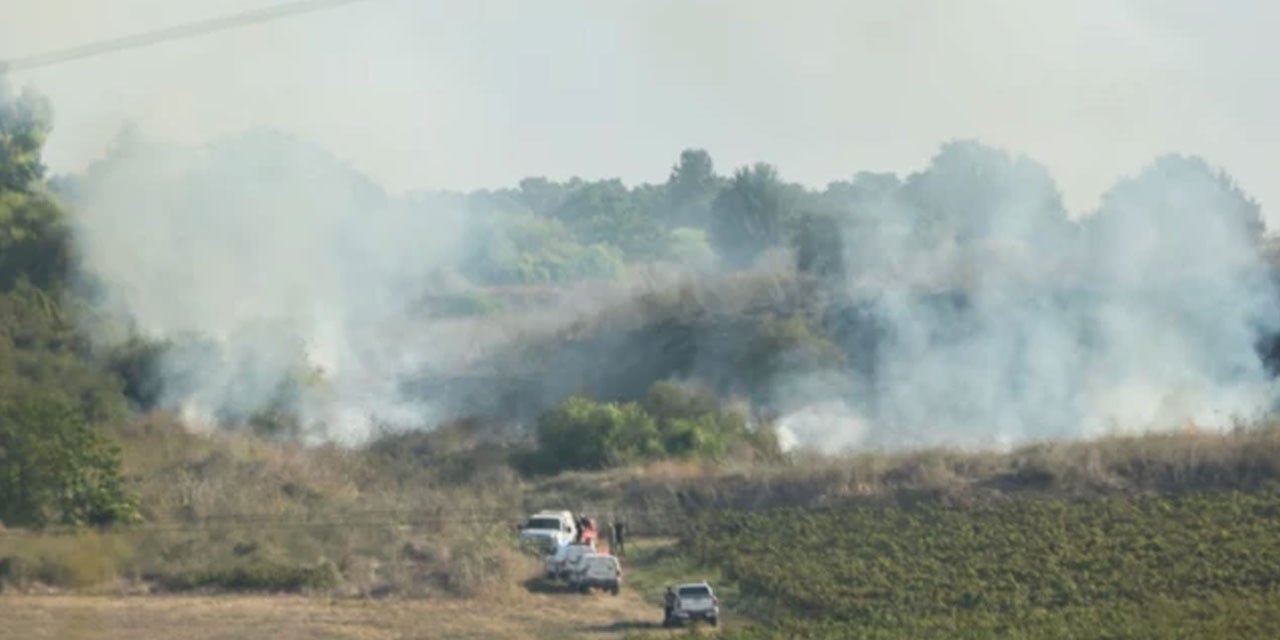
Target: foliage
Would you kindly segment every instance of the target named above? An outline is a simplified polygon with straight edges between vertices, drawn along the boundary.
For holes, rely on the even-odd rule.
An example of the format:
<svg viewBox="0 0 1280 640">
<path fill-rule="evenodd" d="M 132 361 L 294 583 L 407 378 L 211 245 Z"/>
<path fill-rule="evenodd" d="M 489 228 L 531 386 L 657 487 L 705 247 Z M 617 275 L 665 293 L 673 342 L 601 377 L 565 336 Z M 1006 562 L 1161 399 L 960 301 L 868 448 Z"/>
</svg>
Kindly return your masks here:
<svg viewBox="0 0 1280 640">
<path fill-rule="evenodd" d="M 678 163 L 672 167 L 670 175 L 664 187 L 665 197 L 665 216 L 669 223 L 676 226 L 705 227 L 708 223 L 712 203 L 723 187 L 723 179 L 715 174 L 713 160 L 707 151 L 700 149 L 687 149 L 682 151 Z"/>
<path fill-rule="evenodd" d="M 1280 495 L 1228 493 L 1062 500 L 1021 500 L 964 506 L 923 503 L 912 506 L 864 506 L 823 510 L 782 509 L 755 513 L 723 513 L 704 517 L 683 542 L 687 552 L 721 567 L 756 611 L 765 613 L 773 625 L 731 637 L 752 638 L 775 637 L 1069 637 L 1105 628 L 1118 637 L 1164 637 L 1196 628 L 1212 636 L 1272 637 L 1280 627 L 1275 595 L 1280 582 L 1280 532 L 1274 526 L 1274 514 L 1280 511 Z"/>
<path fill-rule="evenodd" d="M 531 284 L 562 283 L 585 278 L 612 278 L 622 270 L 622 257 L 618 250 L 606 244 L 583 245 L 576 241 L 567 227 L 560 221 L 541 218 L 528 214 L 495 215 L 472 230 L 471 251 L 464 259 L 463 271 L 474 280 L 490 284 Z"/>
<path fill-rule="evenodd" d="M 80 525 L 102 525 L 136 520 L 137 504 L 125 487 L 120 468 L 120 449 L 104 435 L 89 425 L 72 404 L 58 398 L 33 396 L 20 400 L 10 400 L 0 405 L 0 520 L 9 526 Z"/>
<path fill-rule="evenodd" d="M 12 289 L 22 281 L 49 290 L 56 290 L 63 283 L 69 263 L 69 232 L 63 213 L 51 196 L 38 192 L 0 190 L 0 291 Z"/>
<path fill-rule="evenodd" d="M 748 390 L 757 396 L 778 377 L 788 374 L 811 372 L 840 367 L 844 362 L 844 357 L 839 348 L 819 325 L 808 317 L 798 314 L 786 316 L 766 314 L 753 324 L 743 352 L 736 360 L 736 370 L 741 371 L 741 378 Z"/>
<path fill-rule="evenodd" d="M 57 396 L 77 407 L 83 420 L 95 423 L 108 422 L 124 417 L 126 406 L 119 378 L 84 357 L 85 345 L 69 317 L 69 313 L 53 294 L 33 286 L 23 278 L 12 291 L 0 292 L 0 400 L 23 398 L 40 394 Z"/>
<path fill-rule="evenodd" d="M 845 273 L 844 248 L 842 237 L 843 231 L 837 218 L 831 215 L 812 214 L 801 217 L 793 241 L 797 269 L 802 272 L 824 278 L 842 277 Z"/>
<path fill-rule="evenodd" d="M 1015 157 L 1005 152 L 974 141 L 954 141 L 943 145 L 926 170 L 909 176 L 896 196 L 908 205 L 913 217 L 913 230 L 927 247 L 951 241 L 964 244 L 1007 236 L 1030 242 L 1060 243 L 1070 237 L 1066 212 L 1056 185 L 1045 166 L 1025 157 Z"/>
<path fill-rule="evenodd" d="M 663 249 L 663 257 L 678 263 L 692 265 L 703 265 L 711 263 L 716 255 L 706 240 L 706 232 L 701 229 L 686 227 L 679 227 L 670 231 Z"/>
<path fill-rule="evenodd" d="M 7 536 L 0 540 L 0 589 L 9 586 L 24 588 L 37 584 L 68 588 L 81 588 L 112 581 L 125 572 L 135 556 L 135 549 L 120 532 L 101 532 L 94 530 L 82 530 L 70 535 L 36 535 L 22 534 Z"/>
<path fill-rule="evenodd" d="M 294 592 L 332 589 L 338 585 L 340 574 L 336 566 L 331 562 L 323 561 L 313 564 L 290 563 L 255 559 L 234 564 L 160 576 L 159 584 L 168 590 L 177 591 L 200 589 L 214 589 L 226 591 L 251 591 Z"/>
<path fill-rule="evenodd" d="M 724 260 L 730 265 L 740 267 L 750 265 L 763 251 L 783 243 L 796 208 L 797 188 L 783 183 L 773 165 L 758 163 L 751 167 L 738 170 L 727 188 L 718 195 L 711 208 L 710 237 L 713 245 Z"/>
<path fill-rule="evenodd" d="M 118 376 L 123 384 L 122 392 L 136 410 L 148 410 L 154 408 L 161 399 L 162 388 L 159 367 L 160 359 L 172 343 L 147 340 L 136 336 L 132 336 L 116 346 L 110 348 L 103 357 L 103 366 Z"/>
<path fill-rule="evenodd" d="M 615 179 L 586 184 L 572 191 L 552 214 L 554 218 L 563 221 L 581 244 L 617 247 L 628 260 L 653 258 L 660 253 L 665 234 L 658 220 L 646 214 L 620 180 Z"/>
<path fill-rule="evenodd" d="M 1204 249 L 1221 236 L 1246 239 L 1251 243 L 1261 246 L 1264 225 L 1259 204 L 1242 191 L 1229 175 L 1212 167 L 1201 158 L 1170 154 L 1158 158 L 1136 176 L 1119 182 L 1103 196 L 1103 202 L 1097 214 L 1088 219 L 1087 228 L 1095 237 L 1109 234 L 1139 251 L 1151 249 L 1169 254 L 1171 261 L 1193 253 L 1182 253 L 1188 247 L 1170 247 L 1167 242 L 1190 237 L 1197 245 L 1188 248 L 1193 252 Z M 1172 228 L 1195 229 L 1194 233 L 1168 234 L 1161 229 L 1150 229 L 1143 223 L 1156 214 Z"/>
<path fill-rule="evenodd" d="M 0 192 L 25 190 L 44 175 L 44 167 L 41 160 L 42 147 L 51 127 L 51 107 L 46 99 L 32 91 L 28 90 L 17 96 L 12 96 L 3 77 L 0 77 Z"/>
<path fill-rule="evenodd" d="M 597 402 L 581 396 L 573 396 L 539 418 L 536 427 L 537 452 L 529 464 L 533 471 L 554 472 L 570 469 L 597 469 L 668 457 L 687 457 L 712 460 L 724 457 L 734 445 L 768 449 L 777 445 L 770 438 L 748 427 L 745 416 L 738 412 L 723 409 L 716 398 L 708 392 L 699 390 L 687 391 L 672 383 L 660 382 L 652 386 L 644 404 L 636 403 Z"/>
<path fill-rule="evenodd" d="M 555 465 L 552 470 L 602 468 L 659 455 L 663 450 L 661 436 L 653 419 L 637 403 L 600 403 L 581 396 L 573 396 L 539 418 L 535 429 L 538 446 L 548 465 Z"/>
</svg>

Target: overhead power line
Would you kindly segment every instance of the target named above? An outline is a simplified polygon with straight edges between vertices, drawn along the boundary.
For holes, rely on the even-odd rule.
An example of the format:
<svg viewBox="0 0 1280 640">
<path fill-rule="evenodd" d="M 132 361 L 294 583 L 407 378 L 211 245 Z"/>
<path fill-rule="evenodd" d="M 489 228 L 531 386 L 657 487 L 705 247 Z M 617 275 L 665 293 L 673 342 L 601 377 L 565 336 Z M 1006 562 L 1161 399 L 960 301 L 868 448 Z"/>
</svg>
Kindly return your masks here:
<svg viewBox="0 0 1280 640">
<path fill-rule="evenodd" d="M 175 40 L 200 36 L 223 30 L 260 23 L 295 15 L 322 10 L 368 0 L 300 0 L 291 3 L 238 13 L 233 15 L 174 26 L 109 40 L 14 59 L 0 62 L 0 73 L 30 70 L 79 59 Z"/>
</svg>

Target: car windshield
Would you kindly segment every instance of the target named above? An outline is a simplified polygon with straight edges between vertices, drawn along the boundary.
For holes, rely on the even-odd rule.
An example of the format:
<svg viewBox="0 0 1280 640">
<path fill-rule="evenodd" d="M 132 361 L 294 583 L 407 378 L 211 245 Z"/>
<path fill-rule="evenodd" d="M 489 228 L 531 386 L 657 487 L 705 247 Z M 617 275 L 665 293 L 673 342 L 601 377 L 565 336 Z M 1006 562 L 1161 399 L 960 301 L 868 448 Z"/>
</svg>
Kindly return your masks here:
<svg viewBox="0 0 1280 640">
<path fill-rule="evenodd" d="M 692 586 L 690 587 L 681 587 L 678 592 L 678 595 L 683 598 L 690 597 L 708 597 L 712 595 L 709 588 L 705 586 Z"/>
<path fill-rule="evenodd" d="M 552 518 L 531 518 L 526 525 L 526 528 L 531 529 L 548 529 L 557 530 L 560 528 L 560 524 L 559 520 Z"/>
</svg>

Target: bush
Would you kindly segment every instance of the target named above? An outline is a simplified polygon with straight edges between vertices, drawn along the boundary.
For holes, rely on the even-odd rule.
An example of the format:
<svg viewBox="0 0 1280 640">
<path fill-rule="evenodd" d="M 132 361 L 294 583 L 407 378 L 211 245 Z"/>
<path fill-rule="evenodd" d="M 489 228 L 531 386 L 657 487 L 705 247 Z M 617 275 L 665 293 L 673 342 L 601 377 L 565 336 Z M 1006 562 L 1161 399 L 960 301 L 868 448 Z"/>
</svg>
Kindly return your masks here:
<svg viewBox="0 0 1280 640">
<path fill-rule="evenodd" d="M 34 584 L 65 588 L 88 587 L 109 582 L 124 574 L 134 556 L 134 548 L 125 537 L 115 534 L 101 534 L 94 532 L 85 532 L 75 535 L 41 536 L 7 536 L 0 544 L 0 587 L 26 588 Z"/>
<path fill-rule="evenodd" d="M 463 261 L 462 270 L 470 279 L 487 284 L 540 284 L 561 283 L 590 278 L 612 278 L 622 271 L 623 253 L 615 246 L 605 243 L 582 244 L 577 241 L 563 223 L 530 215 L 496 215 L 478 224 L 471 230 L 470 247 Z"/>
<path fill-rule="evenodd" d="M 253 560 L 230 566 L 201 569 L 162 576 L 159 580 L 161 587 L 170 590 L 216 589 L 231 591 L 252 591 L 297 592 L 312 590 L 325 590 L 335 588 L 341 576 L 335 564 L 328 561 L 321 561 L 315 564 L 306 564 L 264 560 Z"/>
<path fill-rule="evenodd" d="M 668 457 L 685 457 L 707 459 L 722 459 L 735 445 L 744 444 L 751 448 L 776 448 L 776 440 L 767 434 L 761 436 L 748 427 L 746 417 L 739 412 L 723 410 L 714 395 L 702 390 L 687 391 L 672 383 L 660 382 L 652 386 L 645 403 L 600 403 L 581 396 L 573 396 L 539 418 L 536 429 L 537 450 L 516 463 L 527 471 L 552 473 L 568 469 L 596 469 Z"/>
<path fill-rule="evenodd" d="M 663 451 L 660 434 L 654 420 L 637 403 L 600 403 L 575 395 L 538 419 L 536 436 L 539 450 L 543 455 L 544 471 L 554 472 L 564 469 L 597 469 L 655 456 Z"/>
<path fill-rule="evenodd" d="M 120 471 L 120 450 L 109 438 L 86 423 L 72 404 L 54 395 L 0 403 L 0 520 L 8 526 L 99 525 L 133 521 L 138 518 L 136 501 L 125 488 Z"/>
</svg>

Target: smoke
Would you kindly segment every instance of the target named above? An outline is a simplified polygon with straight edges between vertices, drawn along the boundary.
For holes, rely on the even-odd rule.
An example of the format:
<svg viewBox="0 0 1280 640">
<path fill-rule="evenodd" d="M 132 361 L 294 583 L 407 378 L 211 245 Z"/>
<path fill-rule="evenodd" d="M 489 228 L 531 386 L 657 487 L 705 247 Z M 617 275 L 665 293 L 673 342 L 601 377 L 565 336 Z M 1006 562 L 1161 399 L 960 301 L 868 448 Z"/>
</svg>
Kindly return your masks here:
<svg viewBox="0 0 1280 640">
<path fill-rule="evenodd" d="M 641 397 L 654 380 L 692 378 L 774 410 L 787 447 L 1006 446 L 1033 439 L 1085 436 L 1183 426 L 1222 427 L 1269 411 L 1276 389 L 1257 352 L 1261 337 L 1279 331 L 1280 307 L 1259 249 L 1263 230 L 1259 208 L 1225 176 L 1199 159 L 1167 155 L 1116 184 L 1090 216 L 1069 219 L 1053 179 L 1039 163 L 971 142 L 947 143 L 925 169 L 904 178 L 872 173 L 814 195 L 838 210 L 839 268 L 827 285 L 828 302 L 814 302 L 784 267 L 765 262 L 765 315 L 821 305 L 815 325 L 761 318 L 753 279 L 710 274 L 709 286 L 689 288 L 690 265 L 645 273 L 633 264 L 609 281 L 514 289 L 542 300 L 507 311 L 461 317 L 448 310 L 450 295 L 493 291 L 468 284 L 480 275 L 606 272 L 621 263 L 617 248 L 579 245 L 562 223 L 507 201 L 518 192 L 393 197 L 327 154 L 286 136 L 259 130 L 196 149 L 155 144 L 128 135 L 75 182 L 77 248 L 102 310 L 138 334 L 170 343 L 159 364 L 163 406 L 183 411 L 194 422 L 236 424 L 287 417 L 307 437 L 355 441 L 382 427 L 426 427 L 472 412 L 525 421 L 574 391 L 619 399 Z M 475 201 L 499 203 L 492 215 L 476 212 Z M 794 345 L 794 353 L 773 353 L 760 345 Z M 531 264 L 530 243 L 547 250 Z M 651 305 L 647 291 L 673 302 Z M 120 338 L 97 326 L 106 343 Z"/>
<path fill-rule="evenodd" d="M 1258 354 L 1259 336 L 1276 329 L 1277 298 L 1259 251 L 1262 229 L 1259 208 L 1224 176 L 1194 157 L 1165 156 L 1109 190 L 1097 211 L 1078 221 L 1068 220 L 1048 172 L 1032 162 L 972 143 L 946 144 L 927 169 L 911 176 L 892 197 L 862 205 L 862 214 L 845 224 L 845 273 L 839 285 L 879 332 L 869 373 L 844 372 L 841 404 L 796 394 L 797 380 L 782 381 L 780 397 L 801 397 L 803 404 L 780 423 L 801 438 L 824 447 L 936 445 L 1006 445 L 1038 438 L 1090 436 L 1182 426 L 1220 427 L 1255 419 L 1270 409 L 1276 390 Z"/>
<path fill-rule="evenodd" d="M 267 409 L 296 412 L 308 434 L 319 437 L 358 438 L 379 423 L 422 424 L 431 418 L 430 408 L 403 397 L 395 386 L 404 373 L 429 364 L 443 366 L 465 354 L 470 336 L 443 322 L 407 330 L 409 321 L 424 314 L 414 299 L 457 260 L 463 225 L 458 212 L 444 207 L 424 211 L 396 200 L 319 150 L 277 133 L 255 131 L 197 149 L 152 144 L 133 135 L 122 136 L 108 158 L 92 166 L 77 185 L 76 239 L 82 263 L 102 296 L 102 308 L 146 337 L 172 342 L 159 365 L 165 393 L 162 403 L 200 422 L 243 421 Z"/>
<path fill-rule="evenodd" d="M 103 160 L 61 183 L 76 207 L 74 238 L 85 288 L 96 293 L 95 323 L 87 327 L 101 344 L 111 348 L 136 335 L 166 344 L 154 372 L 162 392 L 158 404 L 199 425 L 261 425 L 312 440 L 360 441 L 382 429 L 431 428 L 448 419 L 478 413 L 517 417 L 504 409 L 506 387 L 488 384 L 486 365 L 496 354 L 559 339 L 557 332 L 646 291 L 666 289 L 686 272 L 680 264 L 633 265 L 604 282 L 585 277 L 620 265 L 618 250 L 599 245 L 582 246 L 562 223 L 532 213 L 511 194 L 419 192 L 394 197 L 322 149 L 273 130 L 254 130 L 200 147 L 159 144 L 126 129 Z M 519 417 L 534 415 L 576 389 L 549 372 L 544 383 L 538 362 L 517 358 L 516 368 L 501 372 L 545 391 L 515 395 L 533 398 Z M 508 310 L 493 307 L 496 287 L 477 287 L 469 279 L 561 277 L 577 280 L 552 286 L 515 286 L 510 297 L 531 297 Z M 570 378 L 583 371 L 579 360 L 557 364 Z"/>
</svg>

